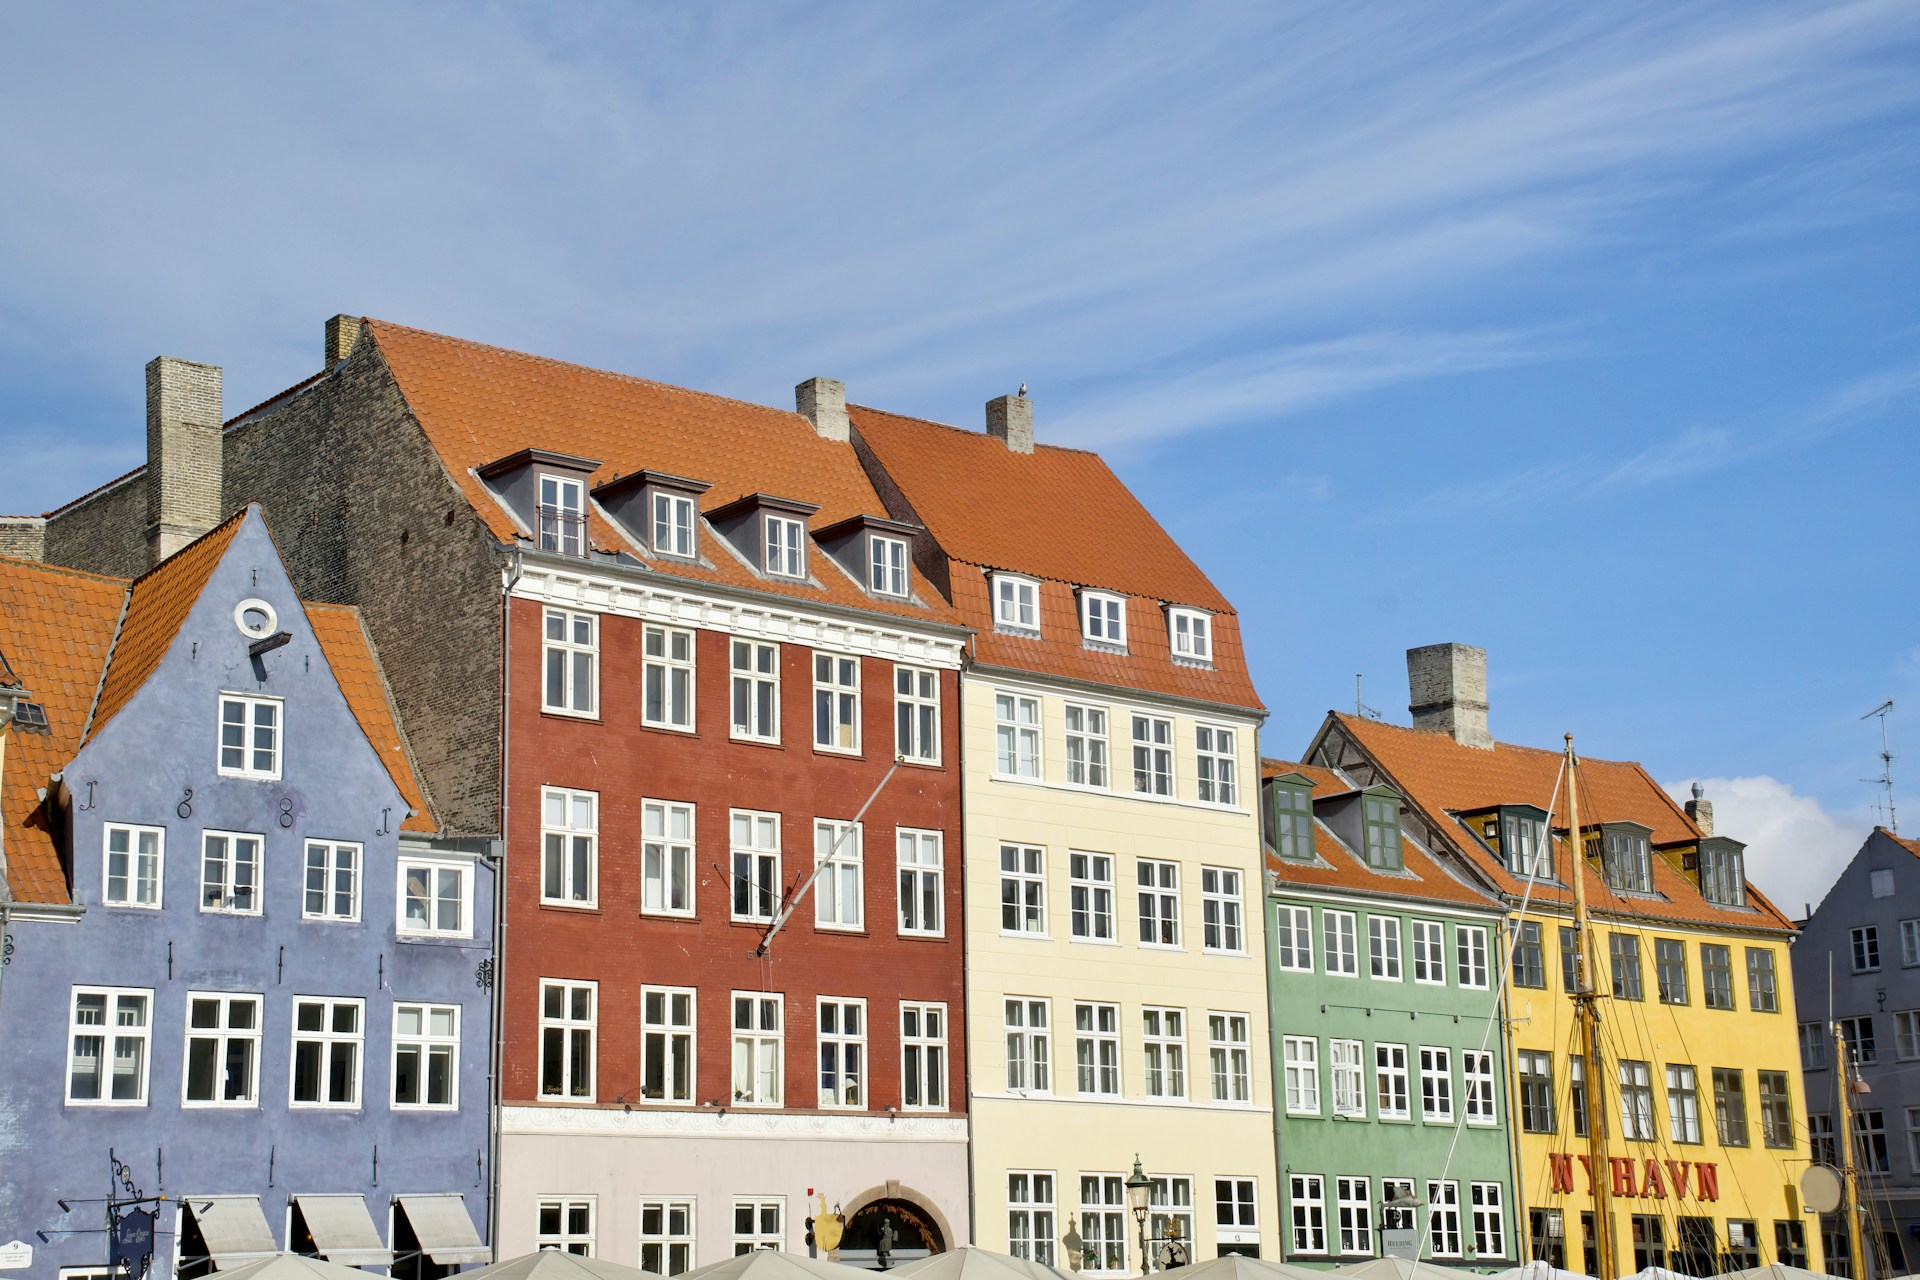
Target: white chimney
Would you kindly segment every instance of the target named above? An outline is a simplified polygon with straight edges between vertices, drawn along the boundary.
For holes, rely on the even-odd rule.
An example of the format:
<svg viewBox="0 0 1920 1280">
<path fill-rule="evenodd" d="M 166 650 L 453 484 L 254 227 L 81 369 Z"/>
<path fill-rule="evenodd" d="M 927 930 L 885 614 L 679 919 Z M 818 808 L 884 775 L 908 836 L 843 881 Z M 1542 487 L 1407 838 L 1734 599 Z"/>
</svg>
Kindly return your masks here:
<svg viewBox="0 0 1920 1280">
<path fill-rule="evenodd" d="M 1003 441 L 1010 451 L 1030 455 L 1034 448 L 1033 400 L 1023 395 L 1009 395 L 995 398 L 986 404 L 986 430 L 988 434 Z"/>
<path fill-rule="evenodd" d="M 798 384 L 795 389 L 797 411 L 811 422 L 817 433 L 826 439 L 844 442 L 850 440 L 850 422 L 846 405 L 845 385 L 841 380 L 816 377 Z"/>
<path fill-rule="evenodd" d="M 1488 727 L 1488 704 L 1486 698 L 1486 649 L 1451 642 L 1407 650 L 1411 711 L 1414 728 L 1447 731 L 1459 744 L 1489 750 L 1495 744 Z"/>
</svg>

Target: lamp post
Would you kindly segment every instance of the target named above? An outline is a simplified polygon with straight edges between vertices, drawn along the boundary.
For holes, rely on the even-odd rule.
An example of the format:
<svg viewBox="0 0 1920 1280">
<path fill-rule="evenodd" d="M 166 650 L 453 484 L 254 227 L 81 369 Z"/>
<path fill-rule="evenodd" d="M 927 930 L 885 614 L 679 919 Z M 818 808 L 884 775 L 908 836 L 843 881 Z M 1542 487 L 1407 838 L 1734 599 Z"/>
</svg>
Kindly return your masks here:
<svg viewBox="0 0 1920 1280">
<path fill-rule="evenodd" d="M 1125 1183 L 1128 1204 L 1137 1225 L 1140 1244 L 1142 1275 L 1146 1275 L 1150 1268 L 1150 1256 L 1147 1235 L 1147 1224 L 1152 1181 L 1143 1171 L 1140 1158 L 1137 1152 L 1133 1169 Z"/>
</svg>

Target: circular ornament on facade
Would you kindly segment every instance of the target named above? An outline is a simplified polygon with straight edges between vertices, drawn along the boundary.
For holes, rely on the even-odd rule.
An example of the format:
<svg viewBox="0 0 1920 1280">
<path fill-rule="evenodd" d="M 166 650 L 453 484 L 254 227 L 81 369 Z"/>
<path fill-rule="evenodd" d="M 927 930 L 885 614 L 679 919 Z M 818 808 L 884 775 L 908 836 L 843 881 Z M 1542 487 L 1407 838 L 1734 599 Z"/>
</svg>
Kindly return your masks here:
<svg viewBox="0 0 1920 1280">
<path fill-rule="evenodd" d="M 233 613 L 234 624 L 243 635 L 252 640 L 263 639 L 275 633 L 277 626 L 277 613 L 269 602 L 257 598 L 250 598 L 241 600 L 235 607 Z"/>
</svg>

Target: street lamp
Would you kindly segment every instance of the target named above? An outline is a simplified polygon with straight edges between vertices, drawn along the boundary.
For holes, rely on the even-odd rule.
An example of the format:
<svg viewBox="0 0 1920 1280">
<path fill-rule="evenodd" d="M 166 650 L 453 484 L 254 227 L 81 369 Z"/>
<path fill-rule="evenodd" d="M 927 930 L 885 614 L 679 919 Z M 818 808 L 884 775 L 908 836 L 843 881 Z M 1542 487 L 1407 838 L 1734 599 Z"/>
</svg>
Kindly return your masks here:
<svg viewBox="0 0 1920 1280">
<path fill-rule="evenodd" d="M 1150 1257 L 1147 1235 L 1147 1224 L 1152 1181 L 1143 1171 L 1139 1156 L 1137 1152 L 1133 1169 L 1125 1183 L 1128 1205 L 1137 1223 L 1141 1254 L 1142 1276 L 1146 1275 L 1149 1269 Z"/>
</svg>

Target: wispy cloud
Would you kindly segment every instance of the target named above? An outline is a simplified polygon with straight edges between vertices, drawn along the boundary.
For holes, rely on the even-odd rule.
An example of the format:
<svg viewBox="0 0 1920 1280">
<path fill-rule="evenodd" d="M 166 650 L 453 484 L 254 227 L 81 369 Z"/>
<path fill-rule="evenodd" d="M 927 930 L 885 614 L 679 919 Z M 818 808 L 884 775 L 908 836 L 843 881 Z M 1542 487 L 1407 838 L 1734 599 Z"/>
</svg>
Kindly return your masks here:
<svg viewBox="0 0 1920 1280">
<path fill-rule="evenodd" d="M 1691 798 L 1691 787 L 1697 780 L 1714 808 L 1715 832 L 1746 843 L 1746 876 L 1782 910 L 1797 919 L 1808 905 L 1818 906 L 1838 876 L 1869 833 L 1871 822 L 1858 816 L 1832 813 L 1816 798 L 1799 792 L 1790 784 L 1768 775 L 1691 779 L 1662 784 L 1677 802 Z"/>
</svg>

